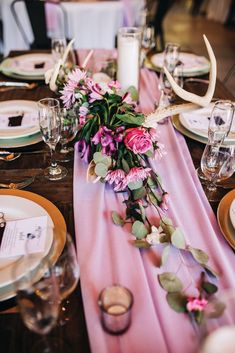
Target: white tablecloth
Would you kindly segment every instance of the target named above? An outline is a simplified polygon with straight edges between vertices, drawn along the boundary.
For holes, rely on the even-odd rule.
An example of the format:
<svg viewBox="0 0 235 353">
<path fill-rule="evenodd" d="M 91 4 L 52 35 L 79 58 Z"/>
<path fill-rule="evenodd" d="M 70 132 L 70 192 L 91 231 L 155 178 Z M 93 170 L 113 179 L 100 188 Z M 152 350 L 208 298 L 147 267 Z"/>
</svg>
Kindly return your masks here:
<svg viewBox="0 0 235 353">
<path fill-rule="evenodd" d="M 100 48 L 109 49 L 114 47 L 115 37 L 119 28 L 124 25 L 125 18 L 124 1 L 118 1 L 84 2 L 63 2 L 62 5 L 67 13 L 68 21 L 68 33 L 65 34 L 69 38 L 75 38 L 75 48 Z M 19 49 L 28 49 L 28 47 L 24 41 L 11 13 L 10 6 L 11 0 L 0 0 L 0 11 L 2 18 L 4 29 L 4 54 L 7 55 L 10 50 Z M 17 9 L 18 15 L 31 42 L 33 41 L 33 36 L 30 24 L 24 4 L 19 3 Z M 144 0 L 130 0 L 133 14 L 132 18 L 133 22 L 132 25 L 137 22 L 145 2 Z M 54 32 L 52 36 L 58 36 L 59 34 Z"/>
</svg>

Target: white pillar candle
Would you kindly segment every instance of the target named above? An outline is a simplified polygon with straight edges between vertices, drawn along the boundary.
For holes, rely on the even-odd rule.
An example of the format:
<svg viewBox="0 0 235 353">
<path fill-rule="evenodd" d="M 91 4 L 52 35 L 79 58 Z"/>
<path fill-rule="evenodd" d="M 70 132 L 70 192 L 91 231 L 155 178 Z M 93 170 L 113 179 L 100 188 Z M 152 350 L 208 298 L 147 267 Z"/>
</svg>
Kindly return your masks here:
<svg viewBox="0 0 235 353">
<path fill-rule="evenodd" d="M 200 353 L 234 353 L 235 351 L 235 326 L 225 326 L 216 330 L 209 335 L 205 341 L 201 350 Z"/>
<path fill-rule="evenodd" d="M 139 68 L 140 58 L 140 45 L 141 31 L 138 29 L 130 28 L 130 32 L 127 32 L 129 28 L 120 28 L 118 36 L 118 57 L 117 66 L 118 66 L 117 73 L 117 79 L 120 83 L 123 90 L 127 90 L 130 86 L 134 86 L 138 91 L 139 85 L 139 72 L 140 66 Z"/>
</svg>

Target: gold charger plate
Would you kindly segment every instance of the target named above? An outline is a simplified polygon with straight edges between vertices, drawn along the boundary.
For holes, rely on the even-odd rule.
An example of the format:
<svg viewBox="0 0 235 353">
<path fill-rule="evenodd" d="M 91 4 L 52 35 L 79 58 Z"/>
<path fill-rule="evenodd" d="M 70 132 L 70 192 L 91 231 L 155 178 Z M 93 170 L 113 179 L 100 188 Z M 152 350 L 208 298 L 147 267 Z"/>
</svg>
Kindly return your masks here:
<svg viewBox="0 0 235 353">
<path fill-rule="evenodd" d="M 234 250 L 235 248 L 235 230 L 231 222 L 229 214 L 230 206 L 232 202 L 235 198 L 235 189 L 233 189 L 233 190 L 226 194 L 222 199 L 219 204 L 217 212 L 217 217 L 218 223 L 222 233 L 227 241 Z"/>
<path fill-rule="evenodd" d="M 14 196 L 18 196 L 32 201 L 36 203 L 46 210 L 50 216 L 54 225 L 53 232 L 53 240 L 51 248 L 46 256 L 52 263 L 55 263 L 62 251 L 64 247 L 66 238 L 66 232 L 67 230 L 65 221 L 63 216 L 57 207 L 51 202 L 45 198 L 37 194 L 28 191 L 18 190 L 6 190 L 0 189 L 0 195 Z M 9 299 L 15 295 L 13 283 L 1 288 L 0 297 L 0 301 Z"/>
<path fill-rule="evenodd" d="M 202 136 L 195 134 L 184 127 L 181 123 L 179 117 L 179 115 L 176 115 L 172 117 L 172 122 L 174 127 L 180 132 L 184 135 L 196 141 L 203 143 L 203 144 L 207 144 L 208 139 Z M 230 139 L 229 140 L 225 140 L 223 144 L 224 145 L 230 146 L 231 145 L 233 146 L 235 143 L 235 141 Z"/>
<path fill-rule="evenodd" d="M 172 122 L 174 127 L 180 132 L 184 135 L 192 139 L 202 143 L 205 144 L 207 144 L 207 138 L 205 138 L 196 134 L 193 133 L 185 128 L 181 123 L 178 115 L 176 115 L 172 117 Z"/>
</svg>

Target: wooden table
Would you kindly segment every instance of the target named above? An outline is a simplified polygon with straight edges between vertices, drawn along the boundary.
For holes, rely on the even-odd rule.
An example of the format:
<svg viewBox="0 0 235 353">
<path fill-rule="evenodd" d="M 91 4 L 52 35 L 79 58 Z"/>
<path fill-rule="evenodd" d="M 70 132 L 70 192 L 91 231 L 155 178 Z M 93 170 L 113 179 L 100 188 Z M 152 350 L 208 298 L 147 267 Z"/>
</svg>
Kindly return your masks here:
<svg viewBox="0 0 235 353">
<path fill-rule="evenodd" d="M 60 181 L 54 182 L 47 181 L 43 175 L 43 169 L 48 166 L 50 157 L 48 147 L 42 142 L 36 145 L 21 148 L 22 156 L 18 159 L 9 163 L 0 161 L 0 180 L 3 182 L 22 180 L 31 175 L 36 175 L 35 182 L 26 188 L 26 190 L 36 193 L 46 198 L 55 204 L 64 216 L 69 231 L 74 237 L 73 204 L 73 162 L 65 163 L 68 170 L 68 174 L 66 178 Z M 19 314 L 13 310 L 13 312 L 2 312 L 0 315 L 0 351 L 6 353 L 20 353 L 29 352 L 32 346 L 39 338 L 37 335 L 29 331 L 23 324 Z M 49 336 L 60 337 L 67 344 L 69 353 L 90 352 L 82 301 L 80 285 L 70 297 L 73 310 L 73 315 L 68 323 L 64 326 L 53 330 Z M 36 101 L 42 98 L 55 96 L 41 81 L 38 87 L 30 91 L 23 89 L 18 89 L 0 93 L 0 101 L 16 99 L 32 100 Z M 196 168 L 199 164 L 204 145 L 188 138 L 186 138 L 187 143 L 193 159 Z M 232 96 L 220 82 L 217 82 L 215 97 L 234 99 Z M 14 306 L 14 299 L 0 304 L 1 310 Z M 199 84 L 195 91 L 202 94 L 202 89 Z M 0 80 L 10 80 L 0 74 Z M 11 54 L 14 55 L 19 55 L 19 51 Z M 212 206 L 216 211 L 217 204 Z M 223 190 L 224 193 L 230 190 Z"/>
</svg>

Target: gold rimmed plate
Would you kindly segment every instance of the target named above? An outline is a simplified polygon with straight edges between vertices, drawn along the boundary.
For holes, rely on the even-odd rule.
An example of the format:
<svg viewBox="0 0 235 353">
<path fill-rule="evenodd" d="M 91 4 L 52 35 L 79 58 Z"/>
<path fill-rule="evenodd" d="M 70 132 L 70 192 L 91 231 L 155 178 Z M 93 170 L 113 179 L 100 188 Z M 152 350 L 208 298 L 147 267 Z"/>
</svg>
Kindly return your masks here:
<svg viewBox="0 0 235 353">
<path fill-rule="evenodd" d="M 66 238 L 66 226 L 65 221 L 61 213 L 55 205 L 48 200 L 41 196 L 31 192 L 19 190 L 0 190 L 0 200 L 2 198 L 1 211 L 5 213 L 6 220 L 9 214 L 9 219 L 17 219 L 25 217 L 25 212 L 29 218 L 38 215 L 47 215 L 51 226 L 48 233 L 47 247 L 40 257 L 36 259 L 33 265 L 35 269 L 42 259 L 43 258 L 47 258 L 53 263 L 55 262 L 63 250 Z M 18 261 L 19 257 L 8 261 L 10 262 L 4 267 L 3 265 L 1 269 L 3 281 L 0 286 L 0 301 L 9 299 L 15 295 L 14 286 L 14 282 L 11 276 L 11 267 L 14 266 L 14 261 Z"/>
<path fill-rule="evenodd" d="M 229 212 L 231 204 L 235 198 L 235 189 L 225 195 L 220 202 L 218 208 L 217 213 L 217 217 L 218 223 L 222 233 L 227 241 L 234 250 L 235 248 L 235 230 L 231 222 Z"/>
</svg>

